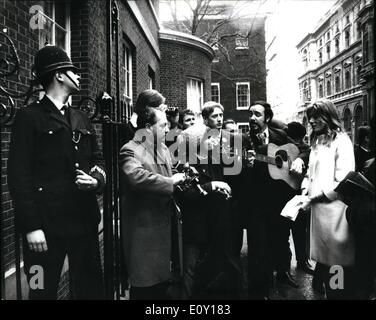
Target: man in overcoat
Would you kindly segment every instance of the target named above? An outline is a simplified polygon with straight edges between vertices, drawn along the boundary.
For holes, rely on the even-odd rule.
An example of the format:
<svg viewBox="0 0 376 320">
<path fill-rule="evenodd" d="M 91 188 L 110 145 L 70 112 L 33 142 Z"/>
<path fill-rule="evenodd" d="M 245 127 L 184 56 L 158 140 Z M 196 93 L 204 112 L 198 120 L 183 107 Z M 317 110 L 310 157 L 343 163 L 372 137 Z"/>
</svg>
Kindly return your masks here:
<svg viewBox="0 0 376 320">
<path fill-rule="evenodd" d="M 122 189 L 122 211 L 121 228 L 123 236 L 123 243 L 125 262 L 128 274 L 128 279 L 130 286 L 130 299 L 135 300 L 164 299 L 172 298 L 169 293 L 173 276 L 171 266 L 171 218 L 174 211 L 174 205 L 172 197 L 176 185 L 185 179 L 183 173 L 172 174 L 172 167 L 170 153 L 164 142 L 165 136 L 169 129 L 165 112 L 164 98 L 157 90 L 146 90 L 141 92 L 137 100 L 135 110 L 138 114 L 137 123 L 137 130 L 133 139 L 122 147 L 120 151 L 120 165 Z"/>
<path fill-rule="evenodd" d="M 106 174 L 101 166 L 101 155 L 96 140 L 94 129 L 85 113 L 67 105 L 70 95 L 79 91 L 79 77 L 74 66 L 65 51 L 55 46 L 46 46 L 37 52 L 35 59 L 35 70 L 38 82 L 44 87 L 45 95 L 42 100 L 19 110 L 13 124 L 8 166 L 9 186 L 15 209 L 17 230 L 22 234 L 23 246 L 24 269 L 29 283 L 29 299 L 56 299 L 61 272 L 66 254 L 68 255 L 74 298 L 81 299 L 99 299 L 103 297 L 102 275 L 98 239 L 98 224 L 100 220 L 100 213 L 95 195 L 104 188 Z"/>
</svg>

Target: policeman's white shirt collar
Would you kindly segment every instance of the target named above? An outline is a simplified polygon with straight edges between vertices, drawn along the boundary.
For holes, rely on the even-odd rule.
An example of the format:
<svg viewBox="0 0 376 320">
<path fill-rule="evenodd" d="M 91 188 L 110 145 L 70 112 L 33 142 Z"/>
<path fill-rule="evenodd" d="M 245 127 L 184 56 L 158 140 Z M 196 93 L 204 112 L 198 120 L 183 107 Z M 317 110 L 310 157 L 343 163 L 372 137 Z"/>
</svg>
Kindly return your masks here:
<svg viewBox="0 0 376 320">
<path fill-rule="evenodd" d="M 62 111 L 63 106 L 68 104 L 61 103 L 63 102 L 57 100 L 53 98 L 49 95 L 46 94 L 47 98 L 48 97 L 58 110 L 58 111 L 62 113 L 65 111 Z"/>
</svg>

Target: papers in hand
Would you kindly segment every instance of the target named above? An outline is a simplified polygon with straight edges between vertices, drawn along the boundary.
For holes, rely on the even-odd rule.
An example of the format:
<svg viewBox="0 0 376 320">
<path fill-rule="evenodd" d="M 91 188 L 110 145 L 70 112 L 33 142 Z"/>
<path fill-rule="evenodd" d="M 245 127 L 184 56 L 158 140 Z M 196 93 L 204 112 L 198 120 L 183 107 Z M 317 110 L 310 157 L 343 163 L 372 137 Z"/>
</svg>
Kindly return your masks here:
<svg viewBox="0 0 376 320">
<path fill-rule="evenodd" d="M 295 221 L 300 209 L 301 209 L 303 204 L 307 201 L 308 197 L 306 196 L 301 195 L 297 195 L 289 201 L 286 204 L 281 213 L 281 217 L 282 216 L 290 220 Z"/>
</svg>

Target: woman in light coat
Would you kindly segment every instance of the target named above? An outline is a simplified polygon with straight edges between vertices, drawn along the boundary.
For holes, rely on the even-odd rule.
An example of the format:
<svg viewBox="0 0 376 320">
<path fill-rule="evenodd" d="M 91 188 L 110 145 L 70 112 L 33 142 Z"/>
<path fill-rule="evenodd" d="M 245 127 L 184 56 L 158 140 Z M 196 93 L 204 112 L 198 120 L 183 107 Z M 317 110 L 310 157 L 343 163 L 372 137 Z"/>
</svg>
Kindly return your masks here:
<svg viewBox="0 0 376 320">
<path fill-rule="evenodd" d="M 346 219 L 346 205 L 339 199 L 338 195 L 334 190 L 350 171 L 355 170 L 355 162 L 352 142 L 342 128 L 336 108 L 330 100 L 321 100 L 314 103 L 306 112 L 313 131 L 310 138 L 311 149 L 308 172 L 309 181 L 308 188 L 309 201 L 304 205 L 311 207 L 311 224 L 310 257 L 317 262 L 317 270 L 320 274 L 325 284 L 327 299 L 350 297 L 352 289 L 353 271 L 355 252 L 354 239 Z"/>
</svg>

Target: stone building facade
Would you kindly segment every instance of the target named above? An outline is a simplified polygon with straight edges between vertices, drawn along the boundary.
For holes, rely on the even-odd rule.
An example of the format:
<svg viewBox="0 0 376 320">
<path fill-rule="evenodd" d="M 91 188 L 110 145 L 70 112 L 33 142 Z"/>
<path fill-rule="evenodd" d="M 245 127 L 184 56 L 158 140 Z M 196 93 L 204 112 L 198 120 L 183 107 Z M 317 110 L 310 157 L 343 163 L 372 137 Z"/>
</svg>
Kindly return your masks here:
<svg viewBox="0 0 376 320">
<path fill-rule="evenodd" d="M 352 139 L 356 140 L 357 127 L 369 122 L 374 113 L 374 79 L 373 16 L 374 1 L 370 0 L 338 0 L 320 22 L 313 32 L 305 36 L 297 46 L 301 57 L 302 67 L 302 74 L 299 78 L 299 83 L 301 102 L 296 117 L 306 125 L 308 120 L 305 116 L 305 111 L 308 105 L 320 98 L 326 98 L 332 100 L 337 107 L 345 129 Z"/>
</svg>

